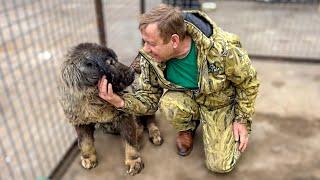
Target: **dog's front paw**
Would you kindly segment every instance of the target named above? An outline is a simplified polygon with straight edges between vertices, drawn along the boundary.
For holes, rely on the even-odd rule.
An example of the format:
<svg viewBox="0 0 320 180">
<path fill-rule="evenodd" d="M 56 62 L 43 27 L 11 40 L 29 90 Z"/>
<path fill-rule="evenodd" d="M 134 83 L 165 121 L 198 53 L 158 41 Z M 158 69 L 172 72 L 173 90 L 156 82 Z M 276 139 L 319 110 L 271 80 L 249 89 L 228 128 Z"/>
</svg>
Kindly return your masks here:
<svg viewBox="0 0 320 180">
<path fill-rule="evenodd" d="M 83 154 L 81 157 L 81 163 L 82 167 L 86 169 L 90 169 L 96 167 L 97 163 L 97 159 L 96 155 L 84 156 Z"/>
<path fill-rule="evenodd" d="M 163 139 L 160 134 L 160 130 L 158 129 L 154 129 L 151 131 L 149 131 L 149 138 L 151 142 L 155 145 L 161 145 L 163 143 Z"/>
<path fill-rule="evenodd" d="M 127 160 L 126 160 L 125 164 L 128 168 L 127 172 L 129 175 L 133 175 L 132 176 L 137 174 L 141 172 L 140 171 L 144 168 L 144 164 L 141 158 L 142 157 L 136 157 L 138 158 Z"/>
</svg>

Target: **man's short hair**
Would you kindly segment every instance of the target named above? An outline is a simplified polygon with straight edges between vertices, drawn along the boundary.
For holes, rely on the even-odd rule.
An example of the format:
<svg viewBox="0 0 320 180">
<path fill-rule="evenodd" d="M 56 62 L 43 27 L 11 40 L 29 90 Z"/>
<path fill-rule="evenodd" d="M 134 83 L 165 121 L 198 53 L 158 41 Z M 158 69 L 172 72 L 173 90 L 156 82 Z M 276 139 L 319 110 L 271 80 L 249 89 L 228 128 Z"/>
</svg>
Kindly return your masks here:
<svg viewBox="0 0 320 180">
<path fill-rule="evenodd" d="M 144 30 L 148 25 L 153 23 L 157 23 L 158 28 L 160 35 L 160 36 L 164 41 L 164 43 L 168 43 L 170 39 L 173 34 L 177 34 L 182 41 L 185 38 L 186 34 L 186 28 L 181 10 L 168 5 L 162 4 L 160 4 L 160 5 L 143 14 L 140 18 L 139 27 L 140 31 Z"/>
</svg>

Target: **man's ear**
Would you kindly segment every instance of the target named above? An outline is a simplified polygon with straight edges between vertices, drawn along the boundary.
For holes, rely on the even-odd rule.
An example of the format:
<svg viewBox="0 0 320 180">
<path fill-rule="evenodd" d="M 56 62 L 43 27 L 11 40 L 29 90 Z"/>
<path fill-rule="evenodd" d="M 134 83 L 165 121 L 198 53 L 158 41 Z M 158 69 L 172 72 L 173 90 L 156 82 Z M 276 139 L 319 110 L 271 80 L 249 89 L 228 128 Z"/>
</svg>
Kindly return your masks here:
<svg viewBox="0 0 320 180">
<path fill-rule="evenodd" d="M 171 37 L 171 41 L 173 46 L 173 48 L 177 48 L 180 42 L 180 38 L 177 34 L 173 34 Z"/>
</svg>

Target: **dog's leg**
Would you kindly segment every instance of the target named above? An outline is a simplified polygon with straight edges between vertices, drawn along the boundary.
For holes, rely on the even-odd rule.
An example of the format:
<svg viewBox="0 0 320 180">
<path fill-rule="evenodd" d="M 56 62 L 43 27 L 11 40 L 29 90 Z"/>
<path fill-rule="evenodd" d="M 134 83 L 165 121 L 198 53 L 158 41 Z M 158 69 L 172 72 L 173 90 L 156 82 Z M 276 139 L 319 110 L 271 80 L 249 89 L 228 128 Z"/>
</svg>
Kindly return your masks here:
<svg viewBox="0 0 320 180">
<path fill-rule="evenodd" d="M 131 145 L 126 141 L 125 142 L 125 164 L 127 167 L 127 173 L 130 175 L 134 175 L 138 173 L 144 168 L 144 164 L 140 155 L 137 148 Z"/>
<path fill-rule="evenodd" d="M 125 144 L 125 165 L 128 167 L 127 172 L 130 175 L 134 175 L 138 173 L 144 168 L 144 164 L 142 160 L 139 152 L 140 144 L 142 138 L 143 132 L 143 126 L 137 122 L 137 118 L 136 120 L 133 116 L 124 115 L 123 114 L 119 120 L 121 122 L 119 123 L 121 132 L 121 136 L 123 137 Z"/>
<path fill-rule="evenodd" d="M 94 146 L 94 124 L 89 124 L 87 125 L 78 125 L 74 126 L 78 136 L 78 145 L 81 151 L 81 164 L 85 169 L 89 169 L 93 168 L 97 165 L 97 161 L 96 150 Z"/>
<path fill-rule="evenodd" d="M 148 130 L 149 138 L 150 141 L 155 145 L 161 145 L 163 142 L 163 138 L 161 136 L 160 131 L 156 124 L 155 117 L 155 115 L 151 115 L 149 116 L 143 116 L 141 117 L 143 122 L 145 123 Z"/>
</svg>

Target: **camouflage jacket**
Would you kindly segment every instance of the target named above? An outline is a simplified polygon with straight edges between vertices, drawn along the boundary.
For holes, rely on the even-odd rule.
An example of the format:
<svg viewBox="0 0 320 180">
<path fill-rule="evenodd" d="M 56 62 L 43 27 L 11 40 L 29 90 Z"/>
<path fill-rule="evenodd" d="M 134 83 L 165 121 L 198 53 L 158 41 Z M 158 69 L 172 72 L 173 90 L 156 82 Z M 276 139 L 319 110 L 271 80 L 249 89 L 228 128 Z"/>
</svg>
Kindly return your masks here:
<svg viewBox="0 0 320 180">
<path fill-rule="evenodd" d="M 256 75 L 257 74 L 251 63 L 247 53 L 241 46 L 238 36 L 224 31 L 220 28 L 205 14 L 199 11 L 186 11 L 184 14 L 188 33 L 196 43 L 197 51 L 197 61 L 199 76 L 198 85 L 199 89 L 199 93 L 205 94 L 208 98 L 204 98 L 200 104 L 212 107 L 220 107 L 226 104 L 233 103 L 235 108 L 235 121 L 245 123 L 250 129 L 251 123 L 251 118 L 254 112 L 254 105 L 258 90 L 259 84 Z M 174 84 L 166 80 L 164 76 L 165 63 L 158 63 L 152 60 L 152 57 L 147 54 L 141 49 L 139 53 L 141 72 L 139 83 L 140 87 L 135 94 L 126 94 L 123 96 L 125 103 L 125 107 L 121 110 L 137 115 L 153 114 L 157 110 L 159 101 L 164 89 L 180 91 L 189 91 L 180 86 Z"/>
</svg>

